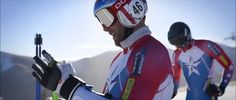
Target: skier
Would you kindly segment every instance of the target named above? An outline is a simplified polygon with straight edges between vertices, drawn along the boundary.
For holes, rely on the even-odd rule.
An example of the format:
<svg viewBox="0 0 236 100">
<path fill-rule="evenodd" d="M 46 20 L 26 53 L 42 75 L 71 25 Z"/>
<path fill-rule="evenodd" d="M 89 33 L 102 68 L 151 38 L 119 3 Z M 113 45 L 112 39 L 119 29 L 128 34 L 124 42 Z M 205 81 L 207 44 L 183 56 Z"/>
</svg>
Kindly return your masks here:
<svg viewBox="0 0 236 100">
<path fill-rule="evenodd" d="M 173 24 L 172 24 L 168 32 L 168 38 L 169 42 L 177 48 L 174 52 L 173 55 L 174 80 L 174 85 L 175 85 L 173 97 L 172 98 L 177 94 L 177 90 L 179 86 L 180 79 L 181 73 L 181 68 L 182 70 L 188 87 L 187 89 L 187 93 L 186 100 L 217 100 L 218 96 L 222 96 L 224 94 L 225 90 L 233 75 L 234 68 L 230 60 L 223 50 L 215 43 L 211 41 L 207 40 L 196 40 L 192 38 L 190 29 L 187 24 L 186 24 L 182 22 L 177 22 Z M 215 68 L 214 63 L 215 59 L 217 61 L 223 66 L 224 70 L 223 78 L 219 86 L 216 85 L 217 80 Z"/>
<path fill-rule="evenodd" d="M 42 60 L 37 57 L 33 57 L 36 63 L 32 66 L 34 70 L 33 75 L 36 79 L 40 81 L 43 86 L 50 90 L 55 91 L 59 94 L 66 99 L 81 100 L 79 99 L 92 100 L 103 100 L 107 99 L 118 100 L 122 99 L 125 100 L 170 100 L 173 92 L 174 87 L 173 78 L 173 74 L 170 60 L 167 49 L 159 41 L 155 39 L 151 36 L 151 32 L 147 25 L 145 25 L 145 21 L 147 9 L 147 5 L 146 0 L 96 0 L 94 7 L 94 14 L 95 16 L 103 26 L 103 30 L 107 32 L 112 36 L 116 46 L 121 47 L 123 50 L 116 56 L 112 62 L 108 76 L 103 93 L 98 93 L 92 90 L 92 87 L 88 85 L 81 79 L 77 77 L 73 74 L 74 72 L 72 65 L 68 63 L 60 64 L 58 63 L 45 51 L 42 52 L 48 63 L 48 64 Z"/>
</svg>

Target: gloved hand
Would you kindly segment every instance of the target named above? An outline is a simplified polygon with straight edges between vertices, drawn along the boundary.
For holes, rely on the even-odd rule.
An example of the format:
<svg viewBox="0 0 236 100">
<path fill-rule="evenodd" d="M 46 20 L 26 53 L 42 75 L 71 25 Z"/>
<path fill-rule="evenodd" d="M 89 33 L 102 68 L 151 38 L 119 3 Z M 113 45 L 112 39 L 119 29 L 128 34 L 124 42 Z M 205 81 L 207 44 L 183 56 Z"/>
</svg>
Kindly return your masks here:
<svg viewBox="0 0 236 100">
<path fill-rule="evenodd" d="M 212 84 L 208 84 L 205 91 L 209 96 L 219 96 L 223 95 L 224 91 L 224 89 L 220 87 L 216 86 L 218 85 Z"/>
<path fill-rule="evenodd" d="M 221 94 L 218 96 L 222 96 L 225 92 L 225 88 L 221 86 L 219 87 L 221 91 Z"/>
<path fill-rule="evenodd" d="M 56 91 L 59 95 L 59 93 L 61 88 L 63 84 L 70 76 L 74 76 L 75 74 L 76 73 L 74 68 L 71 63 L 68 63 L 64 61 L 60 64 L 62 69 L 60 69 L 62 74 L 61 80 L 59 81 Z"/>
<path fill-rule="evenodd" d="M 46 88 L 50 90 L 55 91 L 55 89 L 58 94 L 59 92 L 61 87 L 64 82 L 69 76 L 70 74 L 74 74 L 75 72 L 75 71 L 70 63 L 64 63 L 60 64 L 56 61 L 53 58 L 53 57 L 44 50 L 42 52 L 44 59 L 45 57 L 46 62 L 40 58 L 36 56 L 32 59 L 34 59 L 36 63 L 32 65 L 33 70 L 34 70 L 32 74 L 36 80 L 38 80 L 42 86 L 43 85 Z"/>
</svg>

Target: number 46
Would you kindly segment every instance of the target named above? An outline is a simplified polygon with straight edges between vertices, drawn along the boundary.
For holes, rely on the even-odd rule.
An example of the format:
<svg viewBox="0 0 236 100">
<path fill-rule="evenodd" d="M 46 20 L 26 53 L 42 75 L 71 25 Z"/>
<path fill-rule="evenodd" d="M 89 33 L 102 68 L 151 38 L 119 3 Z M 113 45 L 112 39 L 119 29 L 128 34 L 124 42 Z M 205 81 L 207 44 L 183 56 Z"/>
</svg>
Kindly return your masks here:
<svg viewBox="0 0 236 100">
<path fill-rule="evenodd" d="M 135 14 L 140 14 L 140 10 L 142 13 L 143 9 L 142 5 L 140 5 L 140 3 L 136 1 L 134 5 L 133 4 L 133 9 Z"/>
</svg>

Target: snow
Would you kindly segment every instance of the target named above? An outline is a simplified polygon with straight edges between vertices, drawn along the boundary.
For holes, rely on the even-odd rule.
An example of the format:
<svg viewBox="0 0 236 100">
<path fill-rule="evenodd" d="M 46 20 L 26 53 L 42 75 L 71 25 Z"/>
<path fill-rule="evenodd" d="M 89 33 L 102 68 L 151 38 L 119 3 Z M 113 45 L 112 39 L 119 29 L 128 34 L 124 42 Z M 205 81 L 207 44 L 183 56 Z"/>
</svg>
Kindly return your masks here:
<svg viewBox="0 0 236 100">
<path fill-rule="evenodd" d="M 2 53 L 1 54 L 1 72 L 5 71 L 9 69 L 13 66 L 12 59 L 13 58 L 9 55 Z"/>
</svg>

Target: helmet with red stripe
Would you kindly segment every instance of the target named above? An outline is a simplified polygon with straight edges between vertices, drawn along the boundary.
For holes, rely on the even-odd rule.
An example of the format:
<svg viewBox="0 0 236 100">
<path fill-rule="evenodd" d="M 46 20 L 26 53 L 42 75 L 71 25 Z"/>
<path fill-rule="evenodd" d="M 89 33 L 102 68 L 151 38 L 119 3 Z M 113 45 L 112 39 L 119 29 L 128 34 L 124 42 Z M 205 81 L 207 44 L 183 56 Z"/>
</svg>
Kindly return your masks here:
<svg viewBox="0 0 236 100">
<path fill-rule="evenodd" d="M 147 5 L 146 0 L 98 0 L 95 2 L 94 9 L 94 15 L 97 17 L 101 24 L 105 25 L 107 27 L 111 26 L 116 19 L 120 20 L 119 21 L 124 27 L 131 28 L 137 25 L 144 17 L 147 11 Z"/>
</svg>

